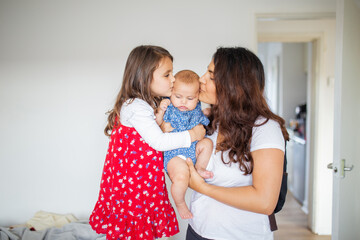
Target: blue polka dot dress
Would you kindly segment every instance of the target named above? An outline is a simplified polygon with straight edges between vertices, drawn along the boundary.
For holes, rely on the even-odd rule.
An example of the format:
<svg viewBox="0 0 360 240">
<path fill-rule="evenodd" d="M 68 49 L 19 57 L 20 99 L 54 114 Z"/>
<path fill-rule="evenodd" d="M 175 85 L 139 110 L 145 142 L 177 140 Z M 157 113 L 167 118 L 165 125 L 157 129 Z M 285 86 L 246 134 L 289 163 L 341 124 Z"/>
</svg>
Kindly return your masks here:
<svg viewBox="0 0 360 240">
<path fill-rule="evenodd" d="M 171 103 L 168 107 L 164 115 L 164 121 L 169 122 L 174 129 L 173 132 L 180 132 L 192 129 L 194 127 L 199 124 L 208 125 L 209 121 L 202 111 L 200 101 L 194 110 L 188 111 L 181 111 L 175 107 Z M 196 160 L 195 153 L 195 149 L 197 141 L 193 141 L 190 147 L 186 148 L 180 148 L 164 152 L 164 167 L 167 172 L 167 165 L 170 160 L 174 157 L 180 155 L 191 158 L 194 164 Z"/>
</svg>

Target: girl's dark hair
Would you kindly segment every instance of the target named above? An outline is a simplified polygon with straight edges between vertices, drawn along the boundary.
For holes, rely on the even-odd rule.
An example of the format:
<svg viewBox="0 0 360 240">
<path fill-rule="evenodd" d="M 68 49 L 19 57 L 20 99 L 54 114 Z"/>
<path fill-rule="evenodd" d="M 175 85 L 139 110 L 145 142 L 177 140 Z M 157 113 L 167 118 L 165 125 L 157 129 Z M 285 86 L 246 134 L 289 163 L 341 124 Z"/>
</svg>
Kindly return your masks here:
<svg viewBox="0 0 360 240">
<path fill-rule="evenodd" d="M 285 140 L 289 139 L 285 126 L 285 121 L 280 117 L 271 112 L 263 95 L 265 83 L 264 71 L 262 63 L 255 54 L 245 48 L 237 47 L 232 48 L 218 48 L 213 56 L 214 66 L 214 77 L 217 99 L 217 104 L 212 106 L 210 116 L 211 123 L 208 127 L 208 134 L 212 134 L 218 126 L 219 130 L 225 139 L 216 145 L 216 149 L 223 152 L 229 149 L 229 154 L 230 162 L 239 163 L 240 170 L 244 171 L 245 175 L 252 173 L 253 167 L 253 159 L 250 151 L 250 147 L 253 127 L 264 125 L 270 119 L 274 120 L 279 123 Z M 260 116 L 265 118 L 265 121 L 256 126 L 255 122 Z M 222 155 L 222 161 L 225 162 Z"/>
<path fill-rule="evenodd" d="M 151 95 L 150 84 L 153 78 L 154 71 L 158 68 L 160 63 L 163 58 L 168 57 L 173 61 L 172 55 L 165 49 L 158 46 L 145 45 L 134 48 L 131 52 L 127 60 L 124 72 L 122 84 L 120 91 L 117 96 L 117 98 L 113 109 L 107 112 L 108 116 L 108 123 L 104 130 L 105 135 L 110 136 L 114 125 L 119 124 L 120 112 L 123 103 L 129 99 L 139 98 L 145 101 L 154 108 L 156 107 L 160 100 L 158 97 Z"/>
</svg>

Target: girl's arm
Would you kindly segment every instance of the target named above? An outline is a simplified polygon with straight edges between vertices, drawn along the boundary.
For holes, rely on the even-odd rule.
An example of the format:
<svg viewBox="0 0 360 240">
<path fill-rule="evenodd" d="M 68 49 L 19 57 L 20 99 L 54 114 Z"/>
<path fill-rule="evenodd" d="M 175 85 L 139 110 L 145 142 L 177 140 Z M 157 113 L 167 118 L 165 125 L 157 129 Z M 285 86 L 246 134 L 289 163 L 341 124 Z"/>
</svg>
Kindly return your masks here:
<svg viewBox="0 0 360 240">
<path fill-rule="evenodd" d="M 188 131 L 179 132 L 175 133 L 163 133 L 159 126 L 157 124 L 155 120 L 155 116 L 153 110 L 149 105 L 141 103 L 137 103 L 133 102 L 130 107 L 131 113 L 128 117 L 127 120 L 137 131 L 140 135 L 150 146 L 156 150 L 161 151 L 166 151 L 178 148 L 185 147 L 189 147 L 193 141 L 200 140 L 205 136 L 205 130 L 203 126 L 197 126 L 192 129 Z"/>
<path fill-rule="evenodd" d="M 202 110 L 204 115 L 207 116 L 209 116 L 211 111 L 211 108 L 205 108 Z"/>
<path fill-rule="evenodd" d="M 190 170 L 190 179 L 189 186 L 194 190 L 210 197 L 225 204 L 232 206 L 236 208 L 248 211 L 269 215 L 273 212 L 278 200 L 283 172 L 284 152 L 279 149 L 272 148 L 268 149 L 261 149 L 252 152 L 254 163 L 254 167 L 252 175 L 253 179 L 253 185 L 240 187 L 222 187 L 208 184 L 200 176 L 195 169 L 191 160 L 187 160 Z"/>
</svg>

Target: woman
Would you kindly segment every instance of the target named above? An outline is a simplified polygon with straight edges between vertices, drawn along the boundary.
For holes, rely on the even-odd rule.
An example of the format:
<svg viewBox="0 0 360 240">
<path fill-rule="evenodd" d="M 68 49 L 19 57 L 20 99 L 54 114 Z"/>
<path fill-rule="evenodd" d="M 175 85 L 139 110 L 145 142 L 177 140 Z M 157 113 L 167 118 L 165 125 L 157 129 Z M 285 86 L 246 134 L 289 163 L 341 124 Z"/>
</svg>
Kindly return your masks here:
<svg viewBox="0 0 360 240">
<path fill-rule="evenodd" d="M 282 177 L 285 146 L 285 142 L 288 138 L 283 119 L 271 112 L 263 95 L 265 81 L 263 67 L 259 59 L 246 48 L 219 48 L 215 53 L 206 73 L 200 79 L 201 84 L 200 101 L 211 104 L 209 118 L 211 122 L 208 128 L 208 136 L 213 142 L 214 149 L 207 170 L 214 172 L 214 177 L 205 181 L 197 174 L 191 161 L 187 161 L 190 168 L 190 186 L 194 191 L 191 201 L 190 209 L 194 217 L 190 220 L 186 240 L 199 239 L 274 239 L 270 228 L 268 215 L 272 213 L 278 200 Z"/>
</svg>

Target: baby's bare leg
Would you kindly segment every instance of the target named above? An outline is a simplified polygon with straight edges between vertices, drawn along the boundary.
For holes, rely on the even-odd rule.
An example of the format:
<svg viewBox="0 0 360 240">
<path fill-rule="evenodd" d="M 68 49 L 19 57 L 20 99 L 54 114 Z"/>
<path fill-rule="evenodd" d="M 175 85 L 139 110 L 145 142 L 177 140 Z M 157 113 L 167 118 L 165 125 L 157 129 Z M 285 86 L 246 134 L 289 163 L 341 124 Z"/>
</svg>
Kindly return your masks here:
<svg viewBox="0 0 360 240">
<path fill-rule="evenodd" d="M 188 219 L 193 217 L 192 213 L 191 213 L 186 204 L 185 199 L 185 194 L 188 187 L 190 174 L 188 166 L 184 160 L 179 157 L 173 157 L 169 162 L 167 168 L 169 176 L 172 182 L 171 191 L 172 196 L 179 214 L 182 219 Z"/>
<path fill-rule="evenodd" d="M 195 167 L 200 175 L 204 178 L 211 178 L 213 177 L 213 173 L 209 171 L 205 170 L 209 162 L 212 152 L 213 148 L 213 144 L 211 140 L 208 138 L 204 138 L 196 144 L 196 162 Z"/>
</svg>

